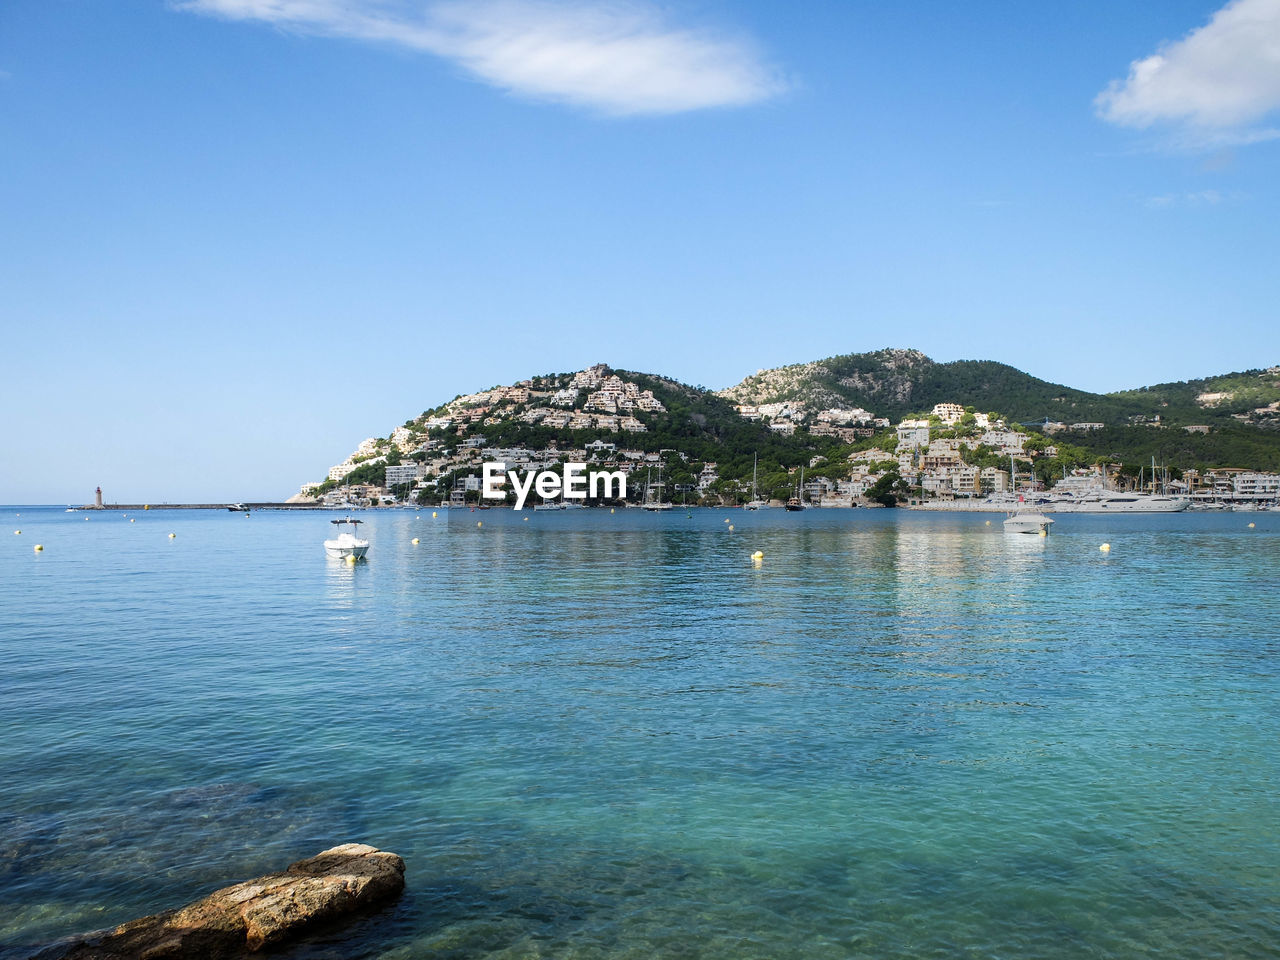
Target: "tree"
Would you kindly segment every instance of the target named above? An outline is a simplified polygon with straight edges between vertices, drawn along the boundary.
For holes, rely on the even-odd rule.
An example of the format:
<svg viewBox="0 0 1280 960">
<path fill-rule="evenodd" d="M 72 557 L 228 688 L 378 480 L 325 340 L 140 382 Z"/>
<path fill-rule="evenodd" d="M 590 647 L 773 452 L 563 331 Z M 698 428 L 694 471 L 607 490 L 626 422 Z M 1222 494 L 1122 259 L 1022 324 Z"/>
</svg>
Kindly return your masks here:
<svg viewBox="0 0 1280 960">
<path fill-rule="evenodd" d="M 896 507 L 899 500 L 908 495 L 908 488 L 899 473 L 894 469 L 882 475 L 866 493 L 867 498 L 886 507 Z"/>
</svg>

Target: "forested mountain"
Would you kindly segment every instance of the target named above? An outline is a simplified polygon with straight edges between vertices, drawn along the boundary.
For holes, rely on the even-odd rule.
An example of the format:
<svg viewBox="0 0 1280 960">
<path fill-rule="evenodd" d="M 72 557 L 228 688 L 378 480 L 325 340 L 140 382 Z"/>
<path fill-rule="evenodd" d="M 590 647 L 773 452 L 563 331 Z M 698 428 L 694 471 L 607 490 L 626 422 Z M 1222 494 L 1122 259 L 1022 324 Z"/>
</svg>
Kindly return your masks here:
<svg viewBox="0 0 1280 960">
<path fill-rule="evenodd" d="M 966 360 L 938 363 L 915 349 L 885 349 L 879 351 L 838 356 L 819 361 L 764 370 L 719 393 L 736 403 L 757 404 L 798 400 L 819 408 L 829 406 L 861 407 L 891 419 L 929 410 L 937 403 L 952 402 L 984 411 L 995 410 L 1017 421 L 1100 422 L 1115 425 L 1159 419 L 1177 425 L 1250 421 L 1263 426 L 1269 421 L 1280 422 L 1280 367 L 1105 394 L 1095 394 L 1042 380 L 1005 364 L 992 361 Z"/>
<path fill-rule="evenodd" d="M 582 372 L 536 376 L 516 384 L 458 397 L 412 418 L 382 439 L 370 438 L 345 461 L 341 482 L 383 484 L 388 468 L 408 460 L 435 460 L 441 451 L 453 451 L 445 472 L 468 469 L 482 449 L 580 450 L 596 442 L 662 456 L 671 483 L 691 484 L 704 463 L 714 463 L 722 483 L 741 485 L 758 471 L 761 489 L 777 495 L 794 483 L 792 473 L 803 464 L 816 474 L 845 475 L 849 454 L 873 445 L 891 451 L 898 439 L 892 427 L 873 434 L 868 417 L 897 421 L 909 415 L 928 415 L 936 403 L 956 403 L 1006 420 L 1012 426 L 1055 422 L 1051 443 L 1062 450 L 1057 460 L 1042 457 L 1036 464 L 1050 471 L 1097 461 L 1136 465 L 1157 461 L 1175 468 L 1236 467 L 1280 472 L 1280 370 L 1276 367 L 1100 395 L 1041 380 L 1007 365 L 990 361 L 937 362 L 916 350 L 889 349 L 761 371 L 719 394 L 658 375 L 612 369 L 602 364 Z M 772 412 L 740 414 L 737 405 L 784 404 L 794 408 L 780 416 Z M 830 423 L 862 422 L 861 430 L 829 430 Z"/>
<path fill-rule="evenodd" d="M 1161 384 L 1109 394 L 1118 400 L 1146 405 L 1153 410 L 1166 411 L 1173 418 L 1193 417 L 1198 422 L 1232 419 L 1238 422 L 1267 427 L 1280 426 L 1280 367 L 1271 367 L 1195 380 Z"/>
</svg>

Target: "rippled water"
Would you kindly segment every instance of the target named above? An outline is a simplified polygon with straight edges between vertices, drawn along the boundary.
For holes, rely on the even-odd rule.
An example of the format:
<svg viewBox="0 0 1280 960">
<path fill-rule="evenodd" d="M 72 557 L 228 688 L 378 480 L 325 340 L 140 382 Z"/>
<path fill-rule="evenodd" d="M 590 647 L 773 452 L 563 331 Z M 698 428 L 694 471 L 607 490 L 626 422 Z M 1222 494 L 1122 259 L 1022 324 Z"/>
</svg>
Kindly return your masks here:
<svg viewBox="0 0 1280 960">
<path fill-rule="evenodd" d="M 410 887 L 397 907 L 296 950 L 297 957 L 557 958 L 1275 957 L 1280 943 L 1279 514 L 1060 519 L 1051 538 L 1003 535 L 997 518 L 890 511 L 527 513 L 366 513 L 371 559 L 353 568 L 324 558 L 328 515 L 154 511 L 133 516 L 6 507 L 0 568 L 0 956 L 22 956 L 51 939 L 153 912 L 345 841 L 365 841 L 405 856 Z"/>
</svg>

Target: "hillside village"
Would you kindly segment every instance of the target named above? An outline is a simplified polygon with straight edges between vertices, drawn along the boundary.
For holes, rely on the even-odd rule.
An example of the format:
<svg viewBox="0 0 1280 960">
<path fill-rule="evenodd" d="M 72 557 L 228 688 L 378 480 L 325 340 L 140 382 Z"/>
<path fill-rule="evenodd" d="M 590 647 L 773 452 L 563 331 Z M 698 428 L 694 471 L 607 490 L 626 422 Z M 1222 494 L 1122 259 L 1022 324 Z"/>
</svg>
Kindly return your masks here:
<svg viewBox="0 0 1280 960">
<path fill-rule="evenodd" d="M 895 422 L 863 407 L 825 406 L 806 398 L 732 403 L 737 387 L 716 395 L 660 378 L 621 372 L 599 364 L 575 373 L 547 375 L 459 397 L 397 427 L 385 438 L 367 438 L 323 480 L 305 484 L 293 501 L 338 506 L 417 504 L 459 506 L 479 500 L 483 462 L 503 462 L 506 470 L 536 471 L 575 461 L 628 475 L 628 502 L 650 499 L 690 504 L 733 506 L 758 497 L 780 501 L 794 496 L 812 506 L 846 507 L 989 497 L 994 494 L 1042 490 L 1067 477 L 1106 476 L 1113 486 L 1154 489 L 1156 475 L 1087 451 L 1087 438 L 1107 429 L 1102 421 L 1015 423 L 1000 415 L 946 400 Z M 1163 470 L 1158 476 L 1164 490 L 1221 497 L 1278 495 L 1280 475 L 1242 467 Z M 1163 427 L 1158 413 L 1140 422 L 1150 430 Z M 1178 427 L 1187 434 L 1210 432 L 1209 424 Z"/>
</svg>

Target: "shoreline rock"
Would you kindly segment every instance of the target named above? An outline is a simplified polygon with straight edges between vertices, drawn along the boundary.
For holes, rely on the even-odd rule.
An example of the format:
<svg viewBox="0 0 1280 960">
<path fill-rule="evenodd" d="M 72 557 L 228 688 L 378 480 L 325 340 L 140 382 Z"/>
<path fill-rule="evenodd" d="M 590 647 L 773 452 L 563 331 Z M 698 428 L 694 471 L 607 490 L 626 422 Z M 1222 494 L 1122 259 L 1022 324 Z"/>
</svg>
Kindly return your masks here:
<svg viewBox="0 0 1280 960">
<path fill-rule="evenodd" d="M 290 865 L 286 870 L 222 888 L 191 904 L 128 922 L 110 930 L 97 932 L 58 943 L 35 955 L 35 960 L 186 960 L 190 958 L 235 957 L 285 943 L 318 924 L 361 912 L 395 898 L 404 888 L 405 863 L 399 856 L 362 844 L 344 844 Z"/>
</svg>

